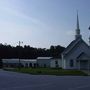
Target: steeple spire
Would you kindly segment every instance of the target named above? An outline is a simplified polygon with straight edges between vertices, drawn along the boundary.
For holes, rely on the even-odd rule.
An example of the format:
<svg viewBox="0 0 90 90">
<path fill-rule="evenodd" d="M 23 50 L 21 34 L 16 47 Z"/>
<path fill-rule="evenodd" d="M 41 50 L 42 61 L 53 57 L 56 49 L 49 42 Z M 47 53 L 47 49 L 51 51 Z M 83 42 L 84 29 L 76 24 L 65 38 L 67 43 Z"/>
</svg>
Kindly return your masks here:
<svg viewBox="0 0 90 90">
<path fill-rule="evenodd" d="M 79 21 L 78 14 L 78 10 L 77 12 L 77 29 L 79 29 Z"/>
<path fill-rule="evenodd" d="M 76 28 L 76 32 L 75 39 L 81 38 L 82 36 L 80 34 L 79 22 L 78 11 L 77 12 L 77 21 Z"/>
</svg>

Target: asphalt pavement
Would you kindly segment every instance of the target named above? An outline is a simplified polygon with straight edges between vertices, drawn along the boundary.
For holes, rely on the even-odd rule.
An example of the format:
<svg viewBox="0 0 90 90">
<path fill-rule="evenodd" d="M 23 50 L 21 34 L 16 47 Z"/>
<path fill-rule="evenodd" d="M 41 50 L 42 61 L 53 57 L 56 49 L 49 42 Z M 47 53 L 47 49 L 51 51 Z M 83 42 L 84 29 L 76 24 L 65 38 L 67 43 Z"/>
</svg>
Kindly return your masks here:
<svg viewBox="0 0 90 90">
<path fill-rule="evenodd" d="M 6 71 L 0 70 L 0 90 L 90 90 L 90 76 L 61 76 L 45 75 L 35 75 L 25 74 L 13 72 Z"/>
</svg>

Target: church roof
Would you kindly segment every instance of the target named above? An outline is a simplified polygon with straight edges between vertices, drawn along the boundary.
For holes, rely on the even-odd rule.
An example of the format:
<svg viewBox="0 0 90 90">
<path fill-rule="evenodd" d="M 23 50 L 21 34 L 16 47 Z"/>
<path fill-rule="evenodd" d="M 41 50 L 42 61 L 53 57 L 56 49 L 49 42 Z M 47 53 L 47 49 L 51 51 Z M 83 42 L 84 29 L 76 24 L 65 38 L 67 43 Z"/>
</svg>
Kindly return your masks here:
<svg viewBox="0 0 90 90">
<path fill-rule="evenodd" d="M 71 51 L 79 42 L 83 42 L 84 43 L 88 46 L 84 41 L 84 40 L 80 38 L 81 39 L 76 39 L 71 42 L 63 52 L 62 54 L 65 55 Z"/>
<path fill-rule="evenodd" d="M 82 54 L 81 52 L 77 58 L 77 60 L 86 60 L 90 58 L 85 52 L 82 52 Z"/>
<path fill-rule="evenodd" d="M 71 50 L 71 48 L 73 48 L 74 47 L 76 42 L 77 42 L 77 40 L 73 40 L 62 53 L 62 54 L 66 54 L 67 52 Z"/>
<path fill-rule="evenodd" d="M 62 53 L 62 55 L 66 55 L 75 47 L 76 47 L 77 44 L 83 43 L 88 47 L 89 47 L 82 38 L 82 35 L 80 33 L 79 23 L 78 12 L 77 13 L 77 18 L 76 31 L 75 40 L 72 41 Z M 90 51 L 90 48 L 88 48 L 89 49 Z"/>
</svg>

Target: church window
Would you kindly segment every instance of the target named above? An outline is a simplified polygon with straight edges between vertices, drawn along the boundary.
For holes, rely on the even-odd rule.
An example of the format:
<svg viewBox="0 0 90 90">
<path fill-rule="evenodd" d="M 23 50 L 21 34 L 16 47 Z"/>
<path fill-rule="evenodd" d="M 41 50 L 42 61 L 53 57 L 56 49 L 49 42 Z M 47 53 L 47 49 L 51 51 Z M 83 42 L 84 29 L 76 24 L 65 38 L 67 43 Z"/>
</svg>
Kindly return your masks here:
<svg viewBox="0 0 90 90">
<path fill-rule="evenodd" d="M 55 64 L 58 64 L 58 61 L 55 61 Z"/>
<path fill-rule="evenodd" d="M 55 61 L 55 66 L 58 67 L 58 61 Z"/>
<path fill-rule="evenodd" d="M 70 60 L 70 67 L 73 67 L 74 65 L 74 64 L 73 60 Z"/>
</svg>

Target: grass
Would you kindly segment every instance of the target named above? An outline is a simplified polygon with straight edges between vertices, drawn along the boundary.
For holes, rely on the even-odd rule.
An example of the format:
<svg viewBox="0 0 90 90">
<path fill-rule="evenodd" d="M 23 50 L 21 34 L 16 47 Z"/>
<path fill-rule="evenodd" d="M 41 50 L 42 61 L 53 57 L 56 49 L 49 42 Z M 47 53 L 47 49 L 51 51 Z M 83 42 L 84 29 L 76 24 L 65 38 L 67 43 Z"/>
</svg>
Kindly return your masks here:
<svg viewBox="0 0 90 90">
<path fill-rule="evenodd" d="M 77 70 L 65 70 L 58 68 L 59 69 L 55 68 L 21 68 L 20 70 L 17 68 L 13 68 L 15 69 L 4 69 L 6 70 L 18 72 L 31 74 L 36 75 L 53 75 L 62 76 L 66 75 L 75 76 L 87 76 L 87 74 L 81 71 Z"/>
</svg>

